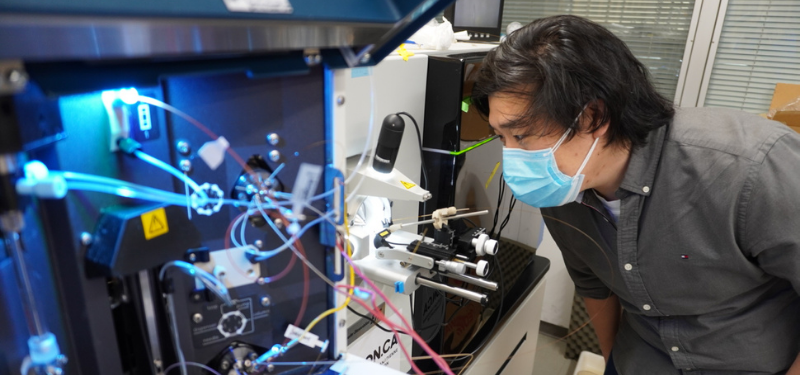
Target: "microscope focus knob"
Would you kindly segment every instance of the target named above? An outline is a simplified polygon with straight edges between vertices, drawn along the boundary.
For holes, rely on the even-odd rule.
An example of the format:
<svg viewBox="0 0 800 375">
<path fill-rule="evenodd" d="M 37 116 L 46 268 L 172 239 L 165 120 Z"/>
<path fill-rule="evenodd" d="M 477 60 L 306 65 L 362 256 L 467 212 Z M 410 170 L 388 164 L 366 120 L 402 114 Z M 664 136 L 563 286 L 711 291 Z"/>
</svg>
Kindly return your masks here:
<svg viewBox="0 0 800 375">
<path fill-rule="evenodd" d="M 476 252 L 478 256 L 491 255 L 495 255 L 497 252 L 498 242 L 492 239 L 486 234 L 480 234 L 477 238 L 472 239 L 472 244 L 475 248 Z"/>
<path fill-rule="evenodd" d="M 489 264 L 488 262 L 484 260 L 479 260 L 476 265 L 475 271 L 478 276 L 483 277 L 487 275 L 489 271 Z"/>
<path fill-rule="evenodd" d="M 484 244 L 484 252 L 487 254 L 492 255 L 496 255 L 499 246 L 498 245 L 498 240 L 488 239 L 487 240 Z"/>
</svg>

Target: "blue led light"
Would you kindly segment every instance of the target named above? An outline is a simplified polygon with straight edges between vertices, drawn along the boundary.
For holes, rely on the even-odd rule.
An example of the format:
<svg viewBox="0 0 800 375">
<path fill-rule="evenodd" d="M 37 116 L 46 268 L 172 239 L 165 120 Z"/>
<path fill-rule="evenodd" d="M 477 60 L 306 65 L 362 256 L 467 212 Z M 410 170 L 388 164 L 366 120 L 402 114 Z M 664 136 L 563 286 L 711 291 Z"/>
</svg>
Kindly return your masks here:
<svg viewBox="0 0 800 375">
<path fill-rule="evenodd" d="M 124 103 L 129 105 L 136 104 L 139 100 L 139 96 L 138 91 L 134 88 L 129 88 L 127 89 L 120 89 L 118 93 L 118 98 Z"/>
</svg>

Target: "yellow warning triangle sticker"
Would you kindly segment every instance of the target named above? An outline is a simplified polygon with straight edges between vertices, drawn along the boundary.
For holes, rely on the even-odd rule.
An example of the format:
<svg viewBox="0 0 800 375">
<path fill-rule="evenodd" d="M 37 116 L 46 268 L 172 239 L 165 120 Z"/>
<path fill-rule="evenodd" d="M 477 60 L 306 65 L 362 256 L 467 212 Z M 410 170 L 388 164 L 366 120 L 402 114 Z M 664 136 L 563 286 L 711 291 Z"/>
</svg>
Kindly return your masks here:
<svg viewBox="0 0 800 375">
<path fill-rule="evenodd" d="M 153 216 L 150 225 L 149 232 L 154 233 L 158 233 L 158 232 L 163 230 L 164 226 L 159 220 L 157 216 Z"/>
<path fill-rule="evenodd" d="M 143 229 L 145 239 L 149 240 L 169 232 L 167 217 L 164 208 L 158 208 L 158 209 L 142 214 L 141 218 Z"/>
<path fill-rule="evenodd" d="M 401 181 L 400 181 L 403 186 L 407 189 L 410 189 L 416 186 L 415 184 L 409 182 Z"/>
</svg>

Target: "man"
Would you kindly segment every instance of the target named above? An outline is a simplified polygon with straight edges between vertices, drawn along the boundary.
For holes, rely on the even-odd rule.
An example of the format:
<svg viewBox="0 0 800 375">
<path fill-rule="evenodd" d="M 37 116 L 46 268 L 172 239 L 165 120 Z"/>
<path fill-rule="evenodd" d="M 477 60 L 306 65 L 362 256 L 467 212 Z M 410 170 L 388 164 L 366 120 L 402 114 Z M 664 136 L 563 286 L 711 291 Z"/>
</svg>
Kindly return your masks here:
<svg viewBox="0 0 800 375">
<path fill-rule="evenodd" d="M 556 16 L 535 21 L 512 34 L 485 58 L 472 98 L 503 142 L 503 176 L 518 200 L 540 208 L 548 228 L 559 247 L 579 295 L 584 298 L 608 365 L 606 374 L 641 375 L 701 374 L 705 375 L 800 374 L 800 238 L 800 136 L 786 126 L 738 111 L 696 108 L 677 109 L 653 89 L 646 70 L 620 39 L 599 25 L 575 16 Z"/>
</svg>

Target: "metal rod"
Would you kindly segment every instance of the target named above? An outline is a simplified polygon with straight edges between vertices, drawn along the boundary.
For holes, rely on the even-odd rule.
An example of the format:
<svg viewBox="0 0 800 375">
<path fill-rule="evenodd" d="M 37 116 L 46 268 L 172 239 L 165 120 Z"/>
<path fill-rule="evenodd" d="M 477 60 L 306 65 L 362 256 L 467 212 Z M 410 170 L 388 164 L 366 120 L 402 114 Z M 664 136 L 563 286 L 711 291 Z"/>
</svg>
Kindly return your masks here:
<svg viewBox="0 0 800 375">
<path fill-rule="evenodd" d="M 18 282 L 24 310 L 28 319 L 29 330 L 31 335 L 42 336 L 47 332 L 40 318 L 27 267 L 22 246 L 21 246 L 19 233 L 15 232 L 4 232 L 5 243 L 13 258 L 16 267 Z"/>
<path fill-rule="evenodd" d="M 442 219 L 451 220 L 463 218 L 483 215 L 488 214 L 489 210 L 480 211 L 451 216 L 442 218 Z M 426 220 L 417 222 L 401 224 L 401 227 L 416 225 L 420 225 L 434 223 L 435 219 Z"/>
<path fill-rule="evenodd" d="M 473 276 L 456 274 L 452 273 L 442 275 L 444 276 L 466 282 L 483 288 L 492 291 L 497 291 L 498 287 L 497 283 L 483 279 L 474 277 Z"/>
<path fill-rule="evenodd" d="M 463 264 L 468 268 L 473 269 L 477 269 L 477 264 L 467 261 L 462 261 L 461 259 L 455 258 L 458 259 L 454 261 L 456 261 Z"/>
<path fill-rule="evenodd" d="M 444 284 L 438 283 L 420 276 L 416 276 L 416 283 L 425 286 L 445 292 L 471 300 L 485 305 L 488 301 L 488 297 L 484 294 L 482 294 L 459 288 L 454 287 Z"/>
</svg>

